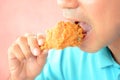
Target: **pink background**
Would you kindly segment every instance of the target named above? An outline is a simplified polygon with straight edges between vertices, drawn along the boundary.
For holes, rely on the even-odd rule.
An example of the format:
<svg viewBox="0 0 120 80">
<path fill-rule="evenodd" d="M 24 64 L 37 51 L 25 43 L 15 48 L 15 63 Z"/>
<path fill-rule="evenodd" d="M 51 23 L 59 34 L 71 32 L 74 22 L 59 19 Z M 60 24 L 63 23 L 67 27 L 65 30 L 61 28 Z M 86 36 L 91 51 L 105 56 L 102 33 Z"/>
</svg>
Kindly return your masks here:
<svg viewBox="0 0 120 80">
<path fill-rule="evenodd" d="M 0 0 L 0 33 L 0 80 L 7 80 L 7 79 L 9 75 L 8 63 L 7 58 L 7 50 L 11 43 L 20 35 L 22 35 L 26 33 L 26 32 L 39 33 L 43 32 L 48 28 L 55 25 L 57 21 L 63 20 L 63 18 L 60 10 L 56 3 L 56 0 Z"/>
</svg>

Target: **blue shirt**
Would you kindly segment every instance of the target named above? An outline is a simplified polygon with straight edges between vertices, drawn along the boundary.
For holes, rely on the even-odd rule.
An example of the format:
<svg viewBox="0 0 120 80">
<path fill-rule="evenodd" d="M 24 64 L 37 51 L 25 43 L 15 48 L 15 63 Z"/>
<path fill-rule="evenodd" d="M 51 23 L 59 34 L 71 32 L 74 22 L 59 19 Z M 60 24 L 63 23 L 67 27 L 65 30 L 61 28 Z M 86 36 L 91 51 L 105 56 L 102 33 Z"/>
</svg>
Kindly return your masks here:
<svg viewBox="0 0 120 80">
<path fill-rule="evenodd" d="M 35 80 L 120 80 L 120 65 L 117 63 L 115 61 L 112 56 L 110 52 L 106 47 L 93 54 L 94 53 L 88 53 L 81 50 L 77 47 L 68 47 L 62 50 L 54 50 L 54 49 L 49 51 L 49 56 L 48 54 L 47 62 L 44 67 L 41 73 L 37 76 Z"/>
</svg>

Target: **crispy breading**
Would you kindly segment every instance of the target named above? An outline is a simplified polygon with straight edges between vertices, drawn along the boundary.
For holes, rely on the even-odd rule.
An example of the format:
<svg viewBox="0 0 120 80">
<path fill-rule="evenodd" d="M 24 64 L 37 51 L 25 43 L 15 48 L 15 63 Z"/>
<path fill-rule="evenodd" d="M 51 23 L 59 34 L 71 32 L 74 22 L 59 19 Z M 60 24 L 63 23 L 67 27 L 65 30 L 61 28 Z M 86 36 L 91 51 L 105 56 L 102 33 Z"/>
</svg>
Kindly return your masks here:
<svg viewBox="0 0 120 80">
<path fill-rule="evenodd" d="M 79 46 L 82 41 L 83 37 L 84 37 L 83 30 L 79 25 L 71 22 L 64 22 L 62 21 L 60 22 L 54 27 L 48 30 L 46 35 L 46 39 L 44 45 L 43 44 L 40 48 L 42 49 L 40 50 L 49 49 L 53 49 L 51 48 L 59 49 L 63 49 L 68 46 Z"/>
</svg>

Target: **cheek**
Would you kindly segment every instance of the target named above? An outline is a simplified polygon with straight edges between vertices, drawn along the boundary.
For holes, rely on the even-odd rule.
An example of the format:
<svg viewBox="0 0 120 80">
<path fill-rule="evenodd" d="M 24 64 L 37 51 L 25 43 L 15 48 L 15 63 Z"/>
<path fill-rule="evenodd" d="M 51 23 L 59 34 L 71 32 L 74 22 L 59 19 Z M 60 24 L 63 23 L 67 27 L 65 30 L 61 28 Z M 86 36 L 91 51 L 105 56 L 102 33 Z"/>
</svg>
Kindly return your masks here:
<svg viewBox="0 0 120 80">
<path fill-rule="evenodd" d="M 87 16 L 88 14 L 88 17 L 94 21 L 98 20 L 102 20 L 104 18 L 105 14 L 104 14 L 106 11 L 107 5 L 106 7 L 106 2 L 107 0 L 106 1 L 102 0 L 83 0 L 83 5 L 85 6 L 83 6 L 86 13 Z"/>
<path fill-rule="evenodd" d="M 82 0 L 87 2 L 85 3 L 84 1 L 85 8 L 84 6 L 85 13 L 89 18 L 91 21 L 91 23 L 96 32 L 97 33 L 101 33 L 101 30 L 103 33 L 103 28 L 106 29 L 107 29 L 107 27 L 105 28 L 106 23 L 107 19 L 106 15 L 107 16 L 108 16 L 107 12 L 108 13 L 106 9 L 107 9 L 108 6 L 106 5 L 107 1 L 108 0 L 88 0 L 90 1 L 86 0 Z"/>
<path fill-rule="evenodd" d="M 89 0 L 89 2 L 87 2 L 87 0 L 86 1 L 86 3 L 83 3 L 87 6 L 83 9 L 86 10 L 86 16 L 87 14 L 90 19 L 92 23 L 92 25 L 96 34 L 96 37 L 100 37 L 98 39 L 102 37 L 103 36 L 105 36 L 105 32 L 103 31 L 105 31 L 109 28 L 105 27 L 106 23 L 105 24 L 106 19 L 107 11 L 106 13 L 106 8 L 107 8 L 105 4 L 106 4 L 106 2 L 102 0 Z"/>
<path fill-rule="evenodd" d="M 95 35 L 96 40 L 102 44 L 106 44 L 107 45 L 111 43 L 115 40 L 119 38 L 120 36 L 120 26 L 116 26 L 111 24 L 111 26 L 110 24 L 107 28 L 107 25 L 103 27 L 99 26 L 96 26 L 95 31 L 96 37 Z"/>
<path fill-rule="evenodd" d="M 93 2 L 85 3 L 83 3 L 87 6 L 83 8 L 85 9 L 83 10 L 87 10 L 84 12 L 86 12 L 86 16 L 87 14 L 90 19 L 92 23 L 94 30 L 95 35 L 94 37 L 98 42 L 102 44 L 106 44 L 106 45 L 110 43 L 119 36 L 117 36 L 118 31 L 116 30 L 118 30 L 116 26 L 114 25 L 112 19 L 114 18 L 110 19 L 110 16 L 114 16 L 112 15 L 111 14 L 116 11 L 111 11 L 110 7 L 111 7 L 110 3 L 108 6 L 107 2 L 108 4 L 107 0 L 103 1 L 104 0 L 88 0 Z"/>
</svg>

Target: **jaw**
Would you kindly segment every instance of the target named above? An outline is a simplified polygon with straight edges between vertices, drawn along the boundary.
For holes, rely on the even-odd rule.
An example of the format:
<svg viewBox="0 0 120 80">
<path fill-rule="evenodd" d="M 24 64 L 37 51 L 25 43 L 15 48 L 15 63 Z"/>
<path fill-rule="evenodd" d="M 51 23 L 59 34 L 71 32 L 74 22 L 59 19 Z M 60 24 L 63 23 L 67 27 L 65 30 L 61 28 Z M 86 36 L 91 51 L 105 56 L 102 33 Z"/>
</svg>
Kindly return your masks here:
<svg viewBox="0 0 120 80">
<path fill-rule="evenodd" d="M 86 34 L 81 44 L 80 43 L 80 47 L 83 51 L 90 52 L 95 52 L 99 50 L 100 49 L 101 49 L 102 44 L 99 39 L 98 39 L 96 34 L 95 29 L 92 28 L 94 27 L 86 23 L 82 23 L 81 21 L 80 25 L 84 30 L 86 33 Z"/>
<path fill-rule="evenodd" d="M 82 41 L 79 47 L 84 51 L 89 52 L 95 52 L 99 49 L 97 47 L 96 49 L 96 45 L 95 36 L 96 38 L 95 31 L 91 28 L 93 27 L 85 22 L 80 21 L 82 22 L 79 21 L 76 21 L 73 23 L 80 25 L 80 28 L 81 26 L 85 34 L 85 36 Z"/>
</svg>

